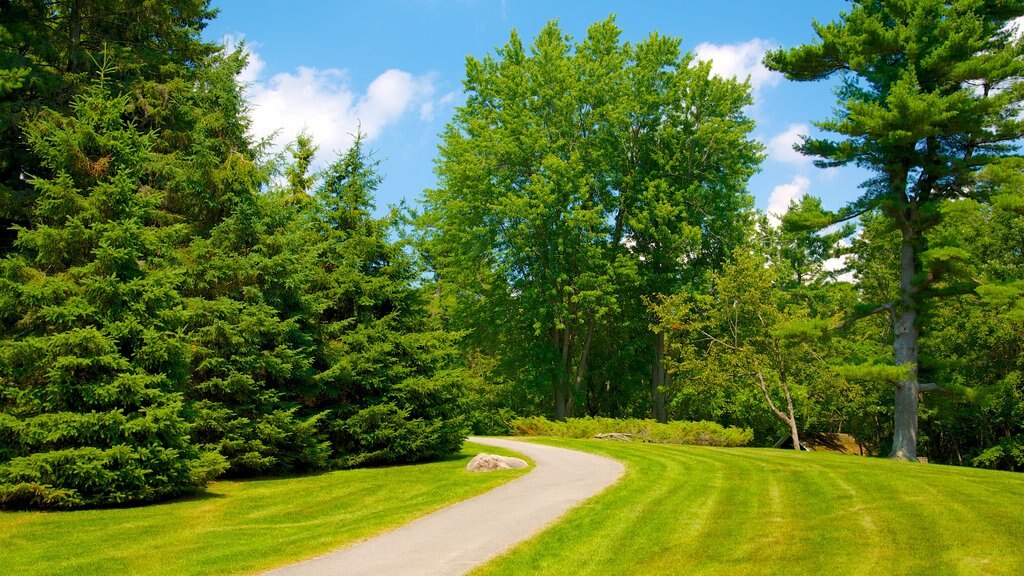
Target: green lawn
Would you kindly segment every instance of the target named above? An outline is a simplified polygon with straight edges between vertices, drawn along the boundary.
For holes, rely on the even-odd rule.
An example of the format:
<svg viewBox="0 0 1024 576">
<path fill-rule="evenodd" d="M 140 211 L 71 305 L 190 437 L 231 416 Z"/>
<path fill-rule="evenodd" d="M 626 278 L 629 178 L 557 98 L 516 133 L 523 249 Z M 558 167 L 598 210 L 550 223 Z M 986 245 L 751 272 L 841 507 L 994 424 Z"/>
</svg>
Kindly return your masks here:
<svg viewBox="0 0 1024 576">
<path fill-rule="evenodd" d="M 571 440 L 542 440 L 546 443 L 612 456 L 626 463 L 629 471 L 620 483 L 569 514 L 564 521 L 474 574 L 553 574 L 591 575 L 711 574 L 720 575 L 767 574 L 861 575 L 1024 574 L 1024 475 L 935 465 L 924 465 L 840 455 L 760 449 L 718 448 Z"/>
<path fill-rule="evenodd" d="M 27 512 L 0 512 L 0 573 L 26 576 L 67 574 L 196 575 L 246 574 L 312 556 L 404 523 L 433 510 L 483 492 L 518 475 L 524 471 L 501 471 L 482 475 L 463 472 L 467 460 L 478 452 L 507 453 L 499 449 L 466 443 L 460 458 L 422 465 L 343 471 L 293 478 L 214 482 L 199 496 L 147 507 L 50 513 Z"/>
</svg>

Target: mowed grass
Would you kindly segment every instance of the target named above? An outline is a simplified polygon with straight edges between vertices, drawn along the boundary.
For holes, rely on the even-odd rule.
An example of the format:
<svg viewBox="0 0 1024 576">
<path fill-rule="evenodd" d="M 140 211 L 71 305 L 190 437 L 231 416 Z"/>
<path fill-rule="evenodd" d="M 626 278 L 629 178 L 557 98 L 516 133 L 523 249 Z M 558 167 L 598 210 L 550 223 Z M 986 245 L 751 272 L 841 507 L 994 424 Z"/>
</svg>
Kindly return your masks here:
<svg viewBox="0 0 1024 576">
<path fill-rule="evenodd" d="M 935 465 L 914 464 L 841 455 L 762 449 L 715 448 L 577 440 L 540 440 L 544 443 L 607 455 L 627 463 L 628 470 L 621 482 L 568 514 L 562 522 L 473 574 L 478 575 L 568 574 L 583 575 L 743 575 L 750 574 L 865 575 L 1024 574 L 1024 475 Z"/>
<path fill-rule="evenodd" d="M 436 509 L 483 492 L 520 475 L 525 471 L 502 471 L 479 475 L 463 471 L 469 458 L 480 452 L 511 454 L 500 449 L 467 443 L 458 458 L 428 464 L 342 471 L 290 478 L 214 482 L 200 495 L 163 504 L 133 508 L 44 513 L 34 512 L 0 512 L 0 573 L 23 575 L 214 575 L 251 573 L 322 553 L 393 528 Z"/>
</svg>

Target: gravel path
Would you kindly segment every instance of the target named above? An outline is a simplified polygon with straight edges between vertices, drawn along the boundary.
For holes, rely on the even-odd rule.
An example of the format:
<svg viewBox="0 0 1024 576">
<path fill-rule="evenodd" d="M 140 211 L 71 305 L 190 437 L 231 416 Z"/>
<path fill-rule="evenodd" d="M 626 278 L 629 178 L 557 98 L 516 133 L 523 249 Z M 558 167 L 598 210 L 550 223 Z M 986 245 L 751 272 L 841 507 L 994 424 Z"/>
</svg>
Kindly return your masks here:
<svg viewBox="0 0 1024 576">
<path fill-rule="evenodd" d="M 528 474 L 481 495 L 445 508 L 392 531 L 329 554 L 265 573 L 274 576 L 370 576 L 457 575 L 466 573 L 542 530 L 571 508 L 616 482 L 624 472 L 623 464 L 608 458 L 561 448 L 497 438 L 469 438 L 472 442 L 514 450 L 531 458 L 537 465 Z"/>
</svg>

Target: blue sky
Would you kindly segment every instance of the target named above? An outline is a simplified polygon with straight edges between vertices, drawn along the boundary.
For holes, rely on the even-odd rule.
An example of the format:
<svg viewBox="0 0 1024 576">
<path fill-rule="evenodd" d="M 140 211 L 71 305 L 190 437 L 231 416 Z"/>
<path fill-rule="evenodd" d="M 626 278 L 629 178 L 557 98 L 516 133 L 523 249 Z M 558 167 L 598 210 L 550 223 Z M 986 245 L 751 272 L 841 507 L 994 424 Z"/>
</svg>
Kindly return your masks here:
<svg viewBox="0 0 1024 576">
<path fill-rule="evenodd" d="M 749 186 L 759 209 L 782 210 L 790 199 L 806 192 L 824 198 L 826 207 L 835 208 L 856 197 L 864 173 L 854 169 L 819 170 L 790 148 L 800 134 L 810 131 L 810 122 L 830 116 L 834 103 L 831 83 L 792 83 L 760 66 L 760 57 L 767 48 L 793 46 L 813 40 L 812 20 L 835 20 L 848 2 L 840 0 L 721 0 L 631 1 L 439 0 L 315 1 L 213 0 L 221 13 L 204 32 L 207 39 L 232 43 L 243 39 L 251 54 L 249 68 L 243 73 L 257 137 L 278 130 L 277 144 L 283 145 L 305 127 L 322 148 L 318 160 L 321 166 L 349 144 L 358 125 L 365 131 L 385 177 L 377 196 L 379 212 L 401 199 L 413 200 L 436 183 L 432 172 L 439 134 L 461 100 L 466 55 L 481 57 L 504 44 L 513 28 L 530 40 L 548 20 L 557 19 L 565 32 L 579 39 L 590 24 L 614 14 L 626 41 L 639 41 L 653 31 L 682 38 L 682 48 L 713 62 L 716 73 L 751 77 L 755 87 L 755 105 L 748 111 L 758 124 L 754 135 L 768 146 L 768 158 Z"/>
</svg>

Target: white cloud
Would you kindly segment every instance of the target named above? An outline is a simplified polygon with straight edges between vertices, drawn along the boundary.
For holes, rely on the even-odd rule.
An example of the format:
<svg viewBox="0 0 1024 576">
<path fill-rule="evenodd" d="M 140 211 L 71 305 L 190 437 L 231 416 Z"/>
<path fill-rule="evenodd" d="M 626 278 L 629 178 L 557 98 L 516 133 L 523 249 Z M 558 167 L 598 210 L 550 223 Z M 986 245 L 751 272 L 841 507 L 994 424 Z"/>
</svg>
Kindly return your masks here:
<svg viewBox="0 0 1024 576">
<path fill-rule="evenodd" d="M 433 121 L 438 110 L 449 108 L 453 105 L 461 94 L 460 92 L 453 91 L 445 94 L 440 98 L 435 101 L 432 100 L 422 103 L 420 107 L 420 119 L 427 122 Z"/>
<path fill-rule="evenodd" d="M 1007 28 L 1011 30 L 1014 38 L 1020 40 L 1024 35 L 1024 16 L 1012 20 L 1008 23 Z"/>
<path fill-rule="evenodd" d="M 455 91 L 451 91 L 442 96 L 437 103 L 442 106 L 446 106 L 454 104 L 459 97 L 461 96 L 461 92 Z"/>
<path fill-rule="evenodd" d="M 799 198 L 806 194 L 810 186 L 810 180 L 803 176 L 798 175 L 789 183 L 776 186 L 771 193 L 767 210 L 770 223 L 774 226 L 778 226 L 781 222 L 781 218 L 788 210 L 791 201 Z"/>
<path fill-rule="evenodd" d="M 761 63 L 765 52 L 776 47 L 771 41 L 755 38 L 743 43 L 718 45 L 710 43 L 701 43 L 694 49 L 697 60 L 711 61 L 713 73 L 726 78 L 735 76 L 741 80 L 749 77 L 755 93 L 762 87 L 777 85 L 782 77 L 781 74 L 769 70 Z"/>
<path fill-rule="evenodd" d="M 810 157 L 804 155 L 794 149 L 793 146 L 802 142 L 802 138 L 808 135 L 810 131 L 808 126 L 803 124 L 792 124 L 783 132 L 778 134 L 770 139 L 768 146 L 769 158 L 779 162 L 803 166 L 809 164 L 811 160 Z"/>
<path fill-rule="evenodd" d="M 428 101 L 421 104 L 419 114 L 420 119 L 424 121 L 433 121 L 434 117 L 434 109 L 435 105 L 433 101 Z"/>
<path fill-rule="evenodd" d="M 251 107 L 251 136 L 262 138 L 274 135 L 274 149 L 279 150 L 304 130 L 310 134 L 318 148 L 317 165 L 349 147 L 355 134 L 360 130 L 369 141 L 377 137 L 387 128 L 400 122 L 407 111 L 419 109 L 420 119 L 432 119 L 435 105 L 431 100 L 435 91 L 431 75 L 414 75 L 398 69 L 386 70 L 373 79 L 362 93 L 352 84 L 347 71 L 340 69 L 319 69 L 311 67 L 300 67 L 293 72 L 278 73 L 268 78 L 263 77 L 265 62 L 246 43 L 245 48 L 249 55 L 249 63 L 237 79 L 245 85 L 245 95 Z M 229 47 L 238 44 L 240 37 L 225 37 L 224 44 Z"/>
<path fill-rule="evenodd" d="M 848 254 L 844 254 L 844 255 L 828 259 L 823 264 L 823 269 L 827 272 L 835 272 L 844 268 L 847 267 Z M 849 270 L 835 277 L 836 281 L 855 283 L 856 281 L 854 270 Z"/>
</svg>

